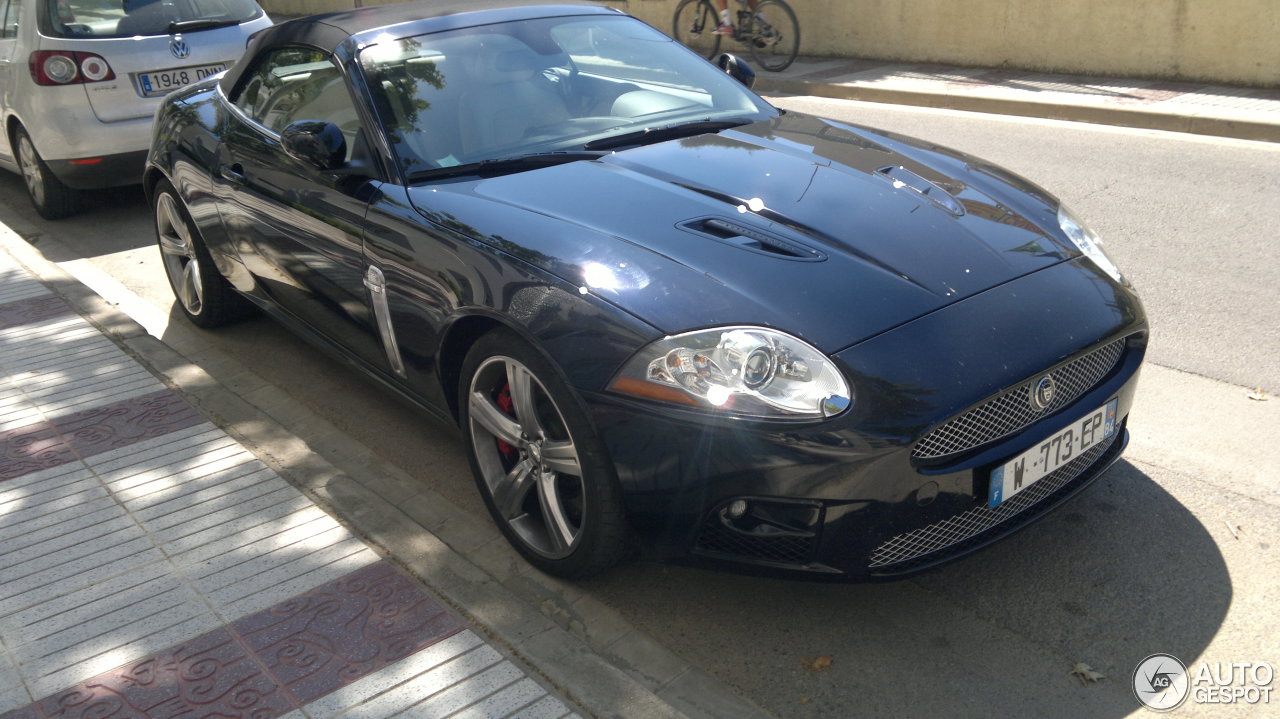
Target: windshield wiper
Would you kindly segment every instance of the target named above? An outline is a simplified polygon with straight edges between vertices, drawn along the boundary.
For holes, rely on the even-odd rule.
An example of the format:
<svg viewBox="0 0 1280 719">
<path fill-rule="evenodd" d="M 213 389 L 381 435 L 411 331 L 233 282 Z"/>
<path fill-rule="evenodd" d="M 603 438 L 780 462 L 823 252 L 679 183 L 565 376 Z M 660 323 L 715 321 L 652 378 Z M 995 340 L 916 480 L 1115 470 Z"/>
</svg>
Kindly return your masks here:
<svg viewBox="0 0 1280 719">
<path fill-rule="evenodd" d="M 229 20 L 225 19 L 218 20 L 212 19 L 196 19 L 198 20 L 180 21 L 172 21 L 168 24 L 167 29 L 168 34 L 172 35 L 187 32 L 192 32 L 230 26 L 237 25 L 242 21 L 234 19 Z"/>
<path fill-rule="evenodd" d="M 601 150 L 630 145 L 640 145 L 715 132 L 752 123 L 754 119 L 740 118 L 722 120 L 702 120 L 648 128 L 590 141 L 583 146 L 583 150 Z"/>
<path fill-rule="evenodd" d="M 607 153 L 601 152 L 577 151 L 555 151 L 491 159 L 447 167 L 440 167 L 414 172 L 409 175 L 408 180 L 414 182 L 436 179 L 466 176 L 494 176 L 583 160 L 596 159 Z"/>
</svg>

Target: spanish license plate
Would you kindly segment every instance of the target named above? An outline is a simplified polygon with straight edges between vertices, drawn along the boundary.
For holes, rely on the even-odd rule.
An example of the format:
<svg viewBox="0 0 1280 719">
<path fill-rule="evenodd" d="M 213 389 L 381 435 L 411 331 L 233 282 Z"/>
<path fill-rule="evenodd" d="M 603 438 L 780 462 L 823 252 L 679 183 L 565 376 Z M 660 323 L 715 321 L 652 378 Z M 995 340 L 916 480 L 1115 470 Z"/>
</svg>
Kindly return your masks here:
<svg viewBox="0 0 1280 719">
<path fill-rule="evenodd" d="M 146 73 L 137 74 L 138 84 L 144 97 L 149 97 L 167 94 L 172 91 L 216 74 L 226 69 L 226 63 L 168 69 Z"/>
<path fill-rule="evenodd" d="M 994 469 L 991 476 L 988 508 L 994 508 L 1082 454 L 1090 448 L 1114 434 L 1116 427 L 1116 412 L 1118 400 L 1113 400 L 1094 411 L 1005 464 Z"/>
</svg>

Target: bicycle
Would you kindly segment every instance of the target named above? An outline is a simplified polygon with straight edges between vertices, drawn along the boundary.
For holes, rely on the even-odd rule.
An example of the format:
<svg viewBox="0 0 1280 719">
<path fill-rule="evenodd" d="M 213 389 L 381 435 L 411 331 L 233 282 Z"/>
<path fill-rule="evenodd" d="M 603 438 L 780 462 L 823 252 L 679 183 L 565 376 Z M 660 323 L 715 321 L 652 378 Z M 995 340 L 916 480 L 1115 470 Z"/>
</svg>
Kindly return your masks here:
<svg viewBox="0 0 1280 719">
<path fill-rule="evenodd" d="M 776 72 L 783 70 L 793 62 L 799 52 L 800 30 L 794 12 L 784 0 L 761 0 L 753 13 L 745 0 L 735 0 L 738 7 L 735 18 L 731 12 L 732 35 L 727 36 L 749 47 L 753 59 L 764 69 Z M 674 37 L 688 47 L 710 59 L 714 59 L 719 51 L 721 36 L 713 32 L 720 23 L 720 15 L 709 0 L 682 0 L 676 8 L 673 20 Z"/>
</svg>

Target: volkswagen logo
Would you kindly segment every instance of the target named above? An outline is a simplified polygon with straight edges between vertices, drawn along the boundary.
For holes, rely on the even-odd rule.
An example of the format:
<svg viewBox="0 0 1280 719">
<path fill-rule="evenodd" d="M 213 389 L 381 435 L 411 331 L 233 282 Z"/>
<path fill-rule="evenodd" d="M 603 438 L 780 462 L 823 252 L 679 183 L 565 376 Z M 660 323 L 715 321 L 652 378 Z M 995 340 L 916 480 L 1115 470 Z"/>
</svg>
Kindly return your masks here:
<svg viewBox="0 0 1280 719">
<path fill-rule="evenodd" d="M 1032 384 L 1029 395 L 1029 400 L 1032 407 L 1038 411 L 1043 411 L 1052 403 L 1055 393 L 1055 384 L 1053 379 L 1050 375 L 1046 375 Z"/>
<path fill-rule="evenodd" d="M 183 59 L 189 56 L 191 51 L 190 47 L 186 41 L 179 36 L 176 36 L 170 39 L 169 47 L 173 55 L 179 59 Z"/>
</svg>

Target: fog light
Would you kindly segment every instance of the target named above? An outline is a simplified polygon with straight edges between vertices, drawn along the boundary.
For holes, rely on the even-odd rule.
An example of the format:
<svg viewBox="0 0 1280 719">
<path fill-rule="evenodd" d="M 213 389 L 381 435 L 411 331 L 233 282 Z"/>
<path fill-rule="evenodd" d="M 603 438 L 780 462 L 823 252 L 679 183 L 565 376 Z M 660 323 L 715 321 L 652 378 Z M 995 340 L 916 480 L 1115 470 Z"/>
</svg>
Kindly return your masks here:
<svg viewBox="0 0 1280 719">
<path fill-rule="evenodd" d="M 744 516 L 748 509 L 748 504 L 746 500 L 740 499 L 736 499 L 729 504 L 726 511 L 728 517 L 732 519 L 738 519 Z"/>
</svg>

